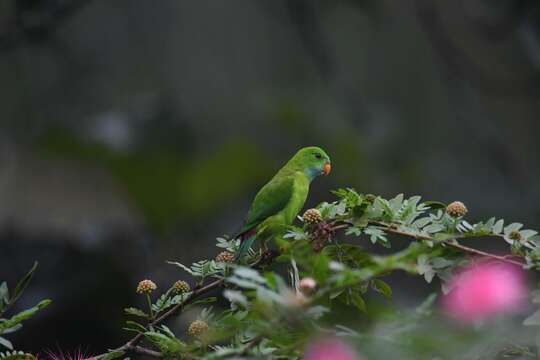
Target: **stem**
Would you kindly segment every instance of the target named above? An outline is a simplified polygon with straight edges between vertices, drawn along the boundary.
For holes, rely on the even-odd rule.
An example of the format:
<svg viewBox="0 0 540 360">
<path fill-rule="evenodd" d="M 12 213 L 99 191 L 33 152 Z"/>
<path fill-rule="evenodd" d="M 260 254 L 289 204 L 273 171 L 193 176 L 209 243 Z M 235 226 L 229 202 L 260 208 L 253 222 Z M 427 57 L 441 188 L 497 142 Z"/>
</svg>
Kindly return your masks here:
<svg viewBox="0 0 540 360">
<path fill-rule="evenodd" d="M 153 357 L 160 358 L 164 357 L 164 355 L 160 352 L 149 349 L 139 346 L 134 346 L 129 349 L 136 353 L 141 354 L 142 354 Z"/>
<path fill-rule="evenodd" d="M 150 297 L 150 295 L 148 294 L 146 294 L 146 297 L 149 309 L 150 315 L 150 319 L 153 320 L 154 318 L 154 316 L 152 308 L 152 303 Z"/>
<path fill-rule="evenodd" d="M 489 253 L 479 250 L 462 245 L 456 242 L 445 242 L 447 245 L 463 251 L 472 254 L 491 258 L 500 261 L 516 265 L 522 267 L 524 264 L 521 262 L 510 259 L 509 258 L 505 256 L 501 256 Z"/>
</svg>

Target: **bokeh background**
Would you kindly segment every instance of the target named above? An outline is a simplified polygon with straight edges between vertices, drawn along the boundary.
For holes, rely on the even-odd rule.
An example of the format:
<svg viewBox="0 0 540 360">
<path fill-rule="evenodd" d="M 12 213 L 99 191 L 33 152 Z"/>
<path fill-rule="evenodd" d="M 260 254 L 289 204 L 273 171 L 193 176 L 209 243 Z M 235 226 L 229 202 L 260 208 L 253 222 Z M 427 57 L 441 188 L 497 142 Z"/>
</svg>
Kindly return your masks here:
<svg viewBox="0 0 540 360">
<path fill-rule="evenodd" d="M 315 182 L 307 206 L 334 199 L 329 190 L 350 185 L 361 192 L 392 196 L 400 192 L 443 201 L 462 200 L 469 206 L 471 221 L 496 215 L 540 229 L 540 142 L 540 3 L 533 0 L 413 0 L 290 0 L 198 1 L 86 0 L 1 0 L 0 5 L 0 277 L 12 284 L 37 260 L 41 263 L 36 278 L 18 305 L 22 309 L 47 296 L 55 302 L 10 339 L 20 348 L 33 351 L 58 348 L 96 353 L 119 344 L 128 335 L 121 331 L 124 307 L 142 302 L 133 291 L 141 278 L 152 278 L 163 288 L 184 275 L 164 261 L 177 260 L 187 263 L 216 255 L 215 237 L 237 230 L 257 189 L 302 145 L 321 145 L 333 157 L 333 175 Z M 392 285 L 398 301 L 415 304 L 430 291 L 420 279 L 406 278 Z"/>
</svg>

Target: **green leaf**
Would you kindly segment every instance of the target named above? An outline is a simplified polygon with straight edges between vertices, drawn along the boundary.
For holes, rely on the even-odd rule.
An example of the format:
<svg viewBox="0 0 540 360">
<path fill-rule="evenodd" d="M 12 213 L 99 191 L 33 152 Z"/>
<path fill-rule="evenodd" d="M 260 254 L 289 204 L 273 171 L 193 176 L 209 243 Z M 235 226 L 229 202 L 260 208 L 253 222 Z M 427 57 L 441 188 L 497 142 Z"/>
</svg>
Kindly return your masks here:
<svg viewBox="0 0 540 360">
<path fill-rule="evenodd" d="M 231 290 L 228 289 L 223 292 L 223 296 L 232 303 L 237 304 L 239 304 L 245 307 L 249 306 L 248 305 L 248 301 L 246 297 L 239 291 Z"/>
<path fill-rule="evenodd" d="M 455 263 L 454 262 L 441 257 L 436 257 L 431 259 L 431 263 L 432 267 L 436 269 L 440 269 L 448 267 L 453 265 Z"/>
<path fill-rule="evenodd" d="M 158 347 L 164 354 L 168 355 L 177 353 L 181 352 L 185 350 L 186 346 L 183 342 L 178 339 L 174 337 L 170 337 L 164 334 L 157 332 L 153 331 L 149 331 L 144 333 L 148 340 Z"/>
<path fill-rule="evenodd" d="M 311 318 L 314 319 L 318 319 L 320 318 L 330 311 L 327 307 L 320 305 L 316 305 L 306 310 L 306 315 Z"/>
<path fill-rule="evenodd" d="M 504 231 L 505 235 L 509 235 L 511 232 L 515 231 L 519 231 L 523 226 L 523 224 L 519 223 L 512 223 L 510 224 L 504 228 Z"/>
<path fill-rule="evenodd" d="M 333 292 L 329 294 L 329 298 L 332 300 L 338 298 L 344 291 L 343 289 L 339 289 L 339 290 Z"/>
<path fill-rule="evenodd" d="M 208 297 L 206 298 L 194 301 L 187 305 L 186 305 L 184 309 L 187 309 L 193 306 L 198 305 L 202 305 L 212 303 L 217 301 L 217 297 Z"/>
<path fill-rule="evenodd" d="M 403 204 L 404 196 L 404 194 L 399 194 L 394 198 L 388 201 L 388 203 L 392 210 L 392 214 L 396 214 L 401 208 Z"/>
<path fill-rule="evenodd" d="M 234 270 L 234 275 L 250 280 L 254 282 L 262 284 L 266 283 L 266 279 L 261 276 L 257 271 L 250 268 L 244 267 L 239 267 Z"/>
<path fill-rule="evenodd" d="M 357 293 L 352 293 L 350 297 L 351 302 L 362 312 L 365 313 L 367 312 L 367 307 L 364 299 Z"/>
<path fill-rule="evenodd" d="M 378 292 L 384 295 L 385 297 L 390 298 L 392 297 L 392 290 L 390 286 L 385 282 L 379 279 L 376 279 L 372 280 L 372 287 Z"/>
<path fill-rule="evenodd" d="M 0 284 L 0 312 L 1 314 L 3 310 L 9 303 L 9 290 L 6 282 L 5 281 Z"/>
<path fill-rule="evenodd" d="M 391 221 L 394 217 L 394 212 L 388 201 L 380 197 L 377 197 L 374 202 L 374 208 L 378 207 L 381 208 L 386 215 L 386 219 Z"/>
<path fill-rule="evenodd" d="M 130 308 L 125 308 L 124 310 L 126 314 L 132 315 L 145 318 L 148 318 L 149 315 L 145 312 L 139 309 L 132 307 L 128 307 Z"/>
<path fill-rule="evenodd" d="M 0 334 L 5 330 L 13 327 L 32 316 L 38 311 L 44 308 L 50 304 L 52 301 L 47 299 L 42 301 L 35 306 L 19 313 L 15 315 L 9 319 L 1 323 L 0 324 Z"/>
<path fill-rule="evenodd" d="M 424 275 L 426 282 L 431 283 L 432 280 L 436 273 L 431 265 L 428 261 L 427 255 L 423 254 L 418 257 L 417 264 L 417 270 L 419 275 Z"/>
<path fill-rule="evenodd" d="M 17 284 L 13 292 L 13 296 L 10 301 L 10 303 L 13 303 L 18 300 L 18 299 L 26 288 L 31 280 L 38 266 L 38 262 L 36 261 L 28 272 Z"/>
<path fill-rule="evenodd" d="M 134 321 L 126 321 L 127 328 L 126 326 L 124 329 L 124 330 L 128 330 L 137 332 L 137 333 L 141 332 L 145 332 L 147 329 L 142 325 Z"/>
<path fill-rule="evenodd" d="M 3 331 L 2 334 L 6 334 L 13 333 L 21 329 L 23 326 L 22 324 L 18 324 L 10 328 Z"/>
<path fill-rule="evenodd" d="M 441 231 L 444 230 L 445 227 L 441 224 L 435 223 L 433 223 L 423 228 L 424 231 L 430 234 L 433 234 Z"/>
<path fill-rule="evenodd" d="M 175 336 L 175 334 L 165 325 L 161 325 L 161 329 L 165 334 L 166 335 L 172 338 L 176 337 Z"/>
<path fill-rule="evenodd" d="M 437 298 L 437 293 L 431 293 L 415 310 L 416 312 L 421 315 L 430 315 L 431 313 L 431 309 Z"/>
<path fill-rule="evenodd" d="M 414 196 L 404 201 L 403 205 L 399 212 L 399 217 L 403 224 L 409 224 L 413 222 L 423 211 L 417 208 L 417 206 L 422 197 L 419 196 Z"/>
<path fill-rule="evenodd" d="M 351 235 L 360 236 L 362 233 L 362 228 L 355 226 L 349 228 L 345 231 L 345 235 Z"/>
<path fill-rule="evenodd" d="M 113 360 L 123 356 L 125 353 L 124 351 L 118 350 L 112 350 L 114 351 L 110 351 L 100 360 Z"/>
<path fill-rule="evenodd" d="M 499 234 L 503 231 L 504 221 L 505 220 L 501 219 L 494 224 L 492 228 L 492 232 L 495 234 Z"/>
<path fill-rule="evenodd" d="M 523 325 L 528 326 L 540 326 L 540 309 L 533 314 L 524 320 Z"/>
<path fill-rule="evenodd" d="M 521 236 L 523 241 L 525 241 L 529 239 L 529 238 L 534 236 L 538 234 L 538 232 L 533 230 L 524 230 L 520 231 L 520 233 Z"/>
<path fill-rule="evenodd" d="M 322 254 L 319 255 L 314 258 L 313 271 L 313 275 L 316 279 L 317 281 L 322 282 L 326 281 L 326 280 L 329 276 L 329 261 L 328 257 Z"/>
<path fill-rule="evenodd" d="M 446 208 L 447 205 L 444 203 L 437 201 L 427 201 L 422 204 L 432 209 L 439 209 Z"/>
<path fill-rule="evenodd" d="M 412 223 L 412 226 L 416 228 L 421 229 L 430 223 L 433 220 L 429 217 L 423 217 L 418 219 Z"/>
<path fill-rule="evenodd" d="M 0 345 L 1 345 L 11 350 L 13 350 L 13 346 L 11 342 L 8 340 L 2 337 L 0 337 Z"/>
<path fill-rule="evenodd" d="M 371 226 L 363 230 L 365 234 L 370 236 L 370 241 L 375 244 L 378 240 L 379 241 L 383 243 L 387 242 L 387 240 L 385 232 L 379 228 Z"/>
<path fill-rule="evenodd" d="M 300 240 L 305 240 L 309 238 L 308 234 L 303 231 L 304 230 L 298 229 L 294 229 L 296 230 L 289 230 L 283 237 L 284 239 L 288 239 L 290 238 L 297 241 Z"/>
</svg>

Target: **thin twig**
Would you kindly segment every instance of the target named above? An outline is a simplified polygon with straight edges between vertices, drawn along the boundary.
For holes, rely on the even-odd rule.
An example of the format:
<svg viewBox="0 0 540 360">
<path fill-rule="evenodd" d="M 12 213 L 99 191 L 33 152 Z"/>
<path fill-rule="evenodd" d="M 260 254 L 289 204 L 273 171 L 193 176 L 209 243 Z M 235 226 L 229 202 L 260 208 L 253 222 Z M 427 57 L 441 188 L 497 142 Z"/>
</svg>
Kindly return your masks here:
<svg viewBox="0 0 540 360">
<path fill-rule="evenodd" d="M 448 241 L 445 244 L 468 253 L 471 254 L 487 257 L 500 261 L 515 265 L 522 267 L 524 264 L 521 262 L 515 261 L 510 259 L 505 256 L 501 256 L 479 250 L 462 245 L 456 242 L 452 242 Z"/>
<path fill-rule="evenodd" d="M 164 355 L 160 352 L 149 349 L 139 346 L 134 346 L 129 349 L 136 353 L 141 354 L 142 354 L 153 357 L 160 358 L 164 357 Z"/>
<path fill-rule="evenodd" d="M 491 258 L 500 261 L 520 266 L 524 265 L 523 263 L 509 259 L 505 257 L 479 250 L 463 245 L 459 244 L 456 239 L 451 239 L 441 242 L 446 245 L 460 250 L 469 254 L 483 256 Z M 384 224 L 386 231 L 396 234 L 414 238 L 418 240 L 423 240 L 434 241 L 433 237 L 418 235 L 390 227 L 386 224 Z"/>
<path fill-rule="evenodd" d="M 515 265 L 522 267 L 524 264 L 521 262 L 510 259 L 506 256 L 501 256 L 483 251 L 472 248 L 464 245 L 459 244 L 455 238 L 447 240 L 443 241 L 442 240 L 442 244 L 452 247 L 469 254 L 482 256 Z M 394 227 L 390 224 L 378 221 L 374 221 L 369 224 L 380 226 L 384 228 L 385 231 L 395 234 L 413 238 L 419 240 L 436 241 L 433 237 L 415 234 Z M 354 226 L 352 223 L 346 222 L 331 228 L 335 230 L 348 228 Z"/>
</svg>

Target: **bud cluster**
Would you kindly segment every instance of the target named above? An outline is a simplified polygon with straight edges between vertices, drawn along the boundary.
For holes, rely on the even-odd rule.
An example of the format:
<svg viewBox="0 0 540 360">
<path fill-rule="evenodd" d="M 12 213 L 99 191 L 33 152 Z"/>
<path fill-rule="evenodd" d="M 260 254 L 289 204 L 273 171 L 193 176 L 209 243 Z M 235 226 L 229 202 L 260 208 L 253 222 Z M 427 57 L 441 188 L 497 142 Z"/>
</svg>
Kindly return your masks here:
<svg viewBox="0 0 540 360">
<path fill-rule="evenodd" d="M 158 288 L 157 287 L 156 285 L 153 281 L 146 279 L 141 281 L 140 281 L 137 287 L 136 292 L 140 294 L 149 294 Z"/>
<path fill-rule="evenodd" d="M 455 217 L 462 217 L 466 215 L 468 211 L 466 207 L 463 203 L 459 201 L 454 201 L 456 202 L 453 202 L 447 206 L 446 211 L 450 216 Z"/>
<path fill-rule="evenodd" d="M 310 224 L 315 224 L 320 223 L 323 219 L 321 214 L 319 210 L 314 208 L 306 210 L 302 217 L 302 219 L 305 223 Z"/>
<path fill-rule="evenodd" d="M 215 257 L 215 261 L 218 262 L 226 263 L 230 263 L 234 262 L 235 258 L 235 254 L 231 252 L 227 251 L 224 251 L 220 253 Z"/>
<path fill-rule="evenodd" d="M 188 283 L 182 280 L 178 280 L 173 284 L 172 289 L 173 293 L 177 294 L 181 294 L 186 293 L 190 291 L 190 287 Z"/>
<path fill-rule="evenodd" d="M 202 335 L 206 332 L 208 331 L 209 327 L 207 323 L 205 321 L 201 320 L 195 320 L 195 321 L 191 323 L 188 329 L 189 336 L 190 335 L 196 337 L 198 337 Z"/>
</svg>

